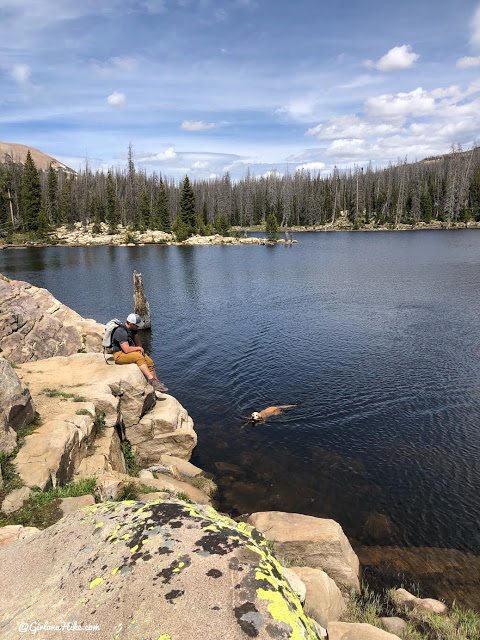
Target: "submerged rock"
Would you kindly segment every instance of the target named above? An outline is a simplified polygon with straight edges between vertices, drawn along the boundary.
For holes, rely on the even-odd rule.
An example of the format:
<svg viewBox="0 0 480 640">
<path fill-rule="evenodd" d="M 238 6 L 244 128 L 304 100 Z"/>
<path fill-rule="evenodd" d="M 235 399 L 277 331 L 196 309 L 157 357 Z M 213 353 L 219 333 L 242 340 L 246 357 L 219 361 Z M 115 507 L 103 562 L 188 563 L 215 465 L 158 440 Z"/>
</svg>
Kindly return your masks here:
<svg viewBox="0 0 480 640">
<path fill-rule="evenodd" d="M 9 580 L 2 580 L 0 586 L 0 604 L 3 620 L 2 639 L 17 640 L 19 623 L 37 621 L 73 621 L 82 626 L 98 624 L 98 637 L 137 640 L 165 638 L 179 639 L 204 638 L 215 640 L 254 638 L 263 639 L 295 638 L 313 640 L 319 638 L 315 625 L 303 612 L 300 602 L 289 586 L 276 559 L 271 555 L 264 537 L 252 527 L 221 516 L 212 508 L 178 502 L 163 503 L 159 500 L 148 503 L 131 502 L 98 504 L 69 515 L 33 538 L 0 549 L 0 567 Z M 60 631 L 48 633 L 51 638 L 63 637 Z"/>
</svg>

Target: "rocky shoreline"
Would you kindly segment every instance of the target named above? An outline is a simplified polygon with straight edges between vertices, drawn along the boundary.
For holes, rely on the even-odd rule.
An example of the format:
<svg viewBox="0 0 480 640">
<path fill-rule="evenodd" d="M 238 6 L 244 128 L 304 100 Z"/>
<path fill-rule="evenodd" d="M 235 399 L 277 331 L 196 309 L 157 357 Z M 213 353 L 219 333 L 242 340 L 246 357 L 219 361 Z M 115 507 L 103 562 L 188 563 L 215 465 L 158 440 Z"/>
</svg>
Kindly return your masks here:
<svg viewBox="0 0 480 640">
<path fill-rule="evenodd" d="M 76 247 L 87 246 L 131 246 L 158 245 L 181 246 L 218 245 L 261 245 L 270 244 L 266 238 L 253 236 L 247 237 L 239 237 L 246 231 L 252 233 L 264 233 L 264 226 L 258 226 L 243 228 L 233 228 L 234 235 L 224 236 L 217 234 L 205 236 L 195 235 L 182 242 L 176 242 L 174 234 L 160 231 L 133 232 L 125 227 L 119 227 L 117 234 L 110 234 L 106 224 L 101 223 L 101 233 L 92 233 L 92 224 L 85 228 L 82 224 L 77 222 L 72 230 L 66 227 L 60 227 L 50 234 L 46 240 L 27 240 L 20 242 L 7 244 L 0 241 L 0 250 L 11 248 L 56 246 Z M 445 223 L 436 221 L 431 223 L 420 222 L 416 225 L 400 224 L 395 227 L 370 223 L 357 228 L 344 217 L 340 217 L 336 223 L 312 226 L 293 226 L 280 230 L 277 241 L 279 243 L 291 242 L 296 243 L 295 239 L 286 239 L 282 237 L 285 232 L 290 235 L 301 232 L 332 232 L 349 231 L 362 232 L 439 230 L 480 229 L 480 222 L 459 223 L 449 226 Z"/>
<path fill-rule="evenodd" d="M 155 392 L 135 365 L 109 366 L 100 352 L 104 325 L 82 318 L 55 299 L 48 291 L 0 276 L 0 376 L 2 392 L 0 408 L 0 450 L 5 478 L 0 475 L 0 563 L 5 579 L 0 586 L 2 638 L 18 638 L 19 624 L 49 621 L 54 625 L 69 621 L 87 629 L 85 638 L 189 640 L 194 637 L 216 638 L 328 638 L 332 640 L 397 640 L 407 632 L 407 616 L 450 615 L 447 605 L 433 599 L 421 599 L 399 588 L 391 596 L 393 614 L 374 621 L 376 626 L 362 622 L 344 621 L 353 593 L 360 591 L 361 563 L 339 524 L 331 520 L 287 512 L 253 512 L 245 522 L 237 522 L 215 510 L 215 483 L 213 477 L 188 462 L 198 439 L 190 415 L 172 395 Z M 71 483 L 90 483 L 90 490 L 79 496 L 62 498 L 55 505 L 58 515 L 45 529 L 29 526 L 26 517 L 18 524 L 9 523 L 19 514 L 26 513 L 32 500 Z M 63 637 L 61 629 L 49 630 L 48 637 Z M 30 424 L 30 432 L 18 438 Z"/>
</svg>

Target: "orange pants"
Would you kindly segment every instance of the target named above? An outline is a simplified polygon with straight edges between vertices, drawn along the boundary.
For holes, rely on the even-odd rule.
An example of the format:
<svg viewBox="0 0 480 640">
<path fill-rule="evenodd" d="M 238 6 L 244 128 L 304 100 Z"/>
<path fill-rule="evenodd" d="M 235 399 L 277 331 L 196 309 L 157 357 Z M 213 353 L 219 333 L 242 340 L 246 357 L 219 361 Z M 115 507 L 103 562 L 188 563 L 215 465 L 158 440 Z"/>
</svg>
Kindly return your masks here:
<svg viewBox="0 0 480 640">
<path fill-rule="evenodd" d="M 119 351 L 113 354 L 114 360 L 116 364 L 129 364 L 134 363 L 140 366 L 146 363 L 150 371 L 154 371 L 154 364 L 152 359 L 147 355 L 143 355 L 137 351 L 136 352 L 124 353 L 123 351 Z"/>
</svg>

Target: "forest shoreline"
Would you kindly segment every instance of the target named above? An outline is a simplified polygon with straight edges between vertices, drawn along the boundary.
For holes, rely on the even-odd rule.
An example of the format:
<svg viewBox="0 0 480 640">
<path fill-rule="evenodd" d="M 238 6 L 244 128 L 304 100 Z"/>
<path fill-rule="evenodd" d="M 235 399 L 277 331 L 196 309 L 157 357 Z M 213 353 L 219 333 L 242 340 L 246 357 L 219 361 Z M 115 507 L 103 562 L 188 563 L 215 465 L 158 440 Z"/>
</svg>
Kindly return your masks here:
<svg viewBox="0 0 480 640">
<path fill-rule="evenodd" d="M 138 246 L 155 244 L 162 245 L 184 246 L 203 245 L 231 245 L 236 246 L 257 244 L 262 245 L 275 243 L 264 237 L 241 237 L 247 233 L 265 233 L 265 227 L 261 225 L 232 228 L 232 235 L 223 236 L 218 234 L 206 236 L 195 235 L 182 242 L 176 241 L 174 234 L 160 231 L 132 232 L 129 228 L 119 227 L 117 234 L 101 233 L 92 233 L 90 229 L 85 230 L 80 223 L 76 223 L 75 228 L 71 230 L 61 227 L 44 238 L 33 238 L 28 234 L 18 234 L 9 240 L 0 237 L 0 249 L 32 247 L 63 246 Z M 463 229 L 480 230 L 480 221 L 471 221 L 467 223 L 456 223 L 448 225 L 444 222 L 437 221 L 429 223 L 420 222 L 415 225 L 408 224 L 390 225 L 376 225 L 372 223 L 361 226 L 351 225 L 343 216 L 338 222 L 333 224 L 305 226 L 293 226 L 280 228 L 277 235 L 277 243 L 297 242 L 293 235 L 297 233 L 328 232 L 387 232 L 436 230 L 453 231 Z"/>
</svg>

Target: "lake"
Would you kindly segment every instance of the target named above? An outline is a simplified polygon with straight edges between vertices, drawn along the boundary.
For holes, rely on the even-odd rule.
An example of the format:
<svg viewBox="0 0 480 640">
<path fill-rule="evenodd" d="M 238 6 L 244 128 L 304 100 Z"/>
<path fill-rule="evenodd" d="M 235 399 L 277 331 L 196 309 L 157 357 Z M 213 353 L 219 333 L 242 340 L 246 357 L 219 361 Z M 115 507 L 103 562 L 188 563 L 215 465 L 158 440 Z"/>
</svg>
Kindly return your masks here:
<svg viewBox="0 0 480 640">
<path fill-rule="evenodd" d="M 193 417 L 199 440 L 191 462 L 216 475 L 221 490 L 220 508 L 235 516 L 260 510 L 293 511 L 338 520 L 356 545 L 445 548 L 480 555 L 480 326 L 480 230 L 356 233 L 297 233 L 295 246 L 217 246 L 57 247 L 0 250 L 0 273 L 43 287 L 82 315 L 104 322 L 113 317 L 124 318 L 132 311 L 132 270 L 141 272 L 151 308 L 153 329 L 145 339 L 161 372 L 160 377 Z M 244 425 L 244 416 L 273 404 L 295 404 L 293 408 L 259 426 Z M 478 592 L 479 575 L 469 577 Z"/>
</svg>

